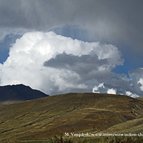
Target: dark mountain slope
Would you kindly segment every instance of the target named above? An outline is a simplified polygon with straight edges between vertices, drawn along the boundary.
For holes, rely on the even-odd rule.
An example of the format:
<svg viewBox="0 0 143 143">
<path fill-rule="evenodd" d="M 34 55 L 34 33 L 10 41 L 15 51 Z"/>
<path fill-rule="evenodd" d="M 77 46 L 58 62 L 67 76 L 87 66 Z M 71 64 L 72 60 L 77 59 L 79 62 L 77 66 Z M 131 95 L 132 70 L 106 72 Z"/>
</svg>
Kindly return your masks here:
<svg viewBox="0 0 143 143">
<path fill-rule="evenodd" d="M 19 85 L 12 85 L 4 86 L 0 86 L 0 100 L 1 102 L 6 101 L 14 101 L 29 100 L 39 98 L 44 97 L 48 96 L 47 95 L 40 91 L 36 90 L 33 89 L 28 86 L 26 86 L 21 84 Z"/>
</svg>

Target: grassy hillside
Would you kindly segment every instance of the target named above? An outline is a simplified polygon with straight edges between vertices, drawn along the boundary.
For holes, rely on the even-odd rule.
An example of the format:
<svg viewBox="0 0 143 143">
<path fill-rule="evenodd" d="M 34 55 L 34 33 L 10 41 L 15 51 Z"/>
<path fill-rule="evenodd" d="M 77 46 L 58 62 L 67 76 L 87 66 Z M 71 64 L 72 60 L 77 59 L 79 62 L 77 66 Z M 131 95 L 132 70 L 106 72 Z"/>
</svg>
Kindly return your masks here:
<svg viewBox="0 0 143 143">
<path fill-rule="evenodd" d="M 110 128 L 106 130 L 106 132 L 121 133 L 129 133 L 127 132 L 134 133 L 143 133 L 143 117 L 142 117 L 140 118 L 139 118 L 131 120 L 121 123 L 118 124 L 113 126 Z"/>
<path fill-rule="evenodd" d="M 138 97 L 139 100 L 143 101 L 143 97 Z"/>
<path fill-rule="evenodd" d="M 142 131 L 143 125 L 143 101 L 125 96 L 108 95 L 104 95 L 88 93 L 81 94 L 71 93 L 71 94 L 52 96 L 40 99 L 7 105 L 0 105 L 0 142 L 16 142 L 18 139 L 18 142 L 28 140 L 44 140 L 54 136 L 63 134 L 66 132 L 73 132 L 77 133 L 82 132 L 90 132 L 92 133 L 108 131 L 108 132 L 121 131 L 130 132 L 131 127 L 133 132 L 138 132 Z"/>
</svg>

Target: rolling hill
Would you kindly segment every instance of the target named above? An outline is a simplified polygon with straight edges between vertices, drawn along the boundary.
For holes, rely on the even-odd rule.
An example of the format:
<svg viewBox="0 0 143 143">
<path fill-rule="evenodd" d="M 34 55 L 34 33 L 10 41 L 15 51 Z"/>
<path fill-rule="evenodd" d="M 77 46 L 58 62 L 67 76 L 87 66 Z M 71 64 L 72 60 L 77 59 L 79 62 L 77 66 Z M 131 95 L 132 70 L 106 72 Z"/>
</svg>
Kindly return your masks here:
<svg viewBox="0 0 143 143">
<path fill-rule="evenodd" d="M 122 131 L 129 132 L 132 127 L 132 132 L 139 132 L 143 131 L 143 101 L 129 97 L 125 96 L 111 95 L 102 94 L 84 93 L 71 93 L 69 94 L 53 96 L 49 96 L 45 98 L 38 99 L 29 101 L 25 101 L 21 103 L 18 103 L 7 105 L 0 104 L 0 142 L 23 142 L 27 140 L 35 141 L 40 140 L 47 139 L 52 136 L 64 134 L 66 132 L 76 132 L 74 133 L 87 132 L 93 133 L 102 132 L 111 132 L 115 131 L 120 132 Z"/>
</svg>

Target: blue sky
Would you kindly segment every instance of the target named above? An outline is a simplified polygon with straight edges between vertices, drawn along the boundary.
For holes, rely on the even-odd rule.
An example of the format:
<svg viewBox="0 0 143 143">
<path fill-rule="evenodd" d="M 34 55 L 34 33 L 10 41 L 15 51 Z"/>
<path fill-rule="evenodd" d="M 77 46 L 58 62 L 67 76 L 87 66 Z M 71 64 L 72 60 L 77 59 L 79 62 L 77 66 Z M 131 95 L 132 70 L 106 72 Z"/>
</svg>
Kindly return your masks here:
<svg viewBox="0 0 143 143">
<path fill-rule="evenodd" d="M 1 53 L 0 58 L 0 63 L 1 63 L 5 62 L 9 54 L 9 49 L 12 45 L 13 44 L 14 44 L 16 40 L 19 36 L 17 35 L 9 34 L 11 35 L 6 35 L 3 40 L 0 41 L 0 55 Z"/>
<path fill-rule="evenodd" d="M 124 64 L 122 66 L 118 66 L 113 70 L 118 73 L 123 73 L 128 74 L 128 72 L 130 72 L 141 67 L 143 67 L 142 53 L 141 53 L 137 55 L 133 52 L 135 51 L 129 50 L 130 48 L 123 46 L 122 47 L 121 52 L 124 60 Z"/>
</svg>

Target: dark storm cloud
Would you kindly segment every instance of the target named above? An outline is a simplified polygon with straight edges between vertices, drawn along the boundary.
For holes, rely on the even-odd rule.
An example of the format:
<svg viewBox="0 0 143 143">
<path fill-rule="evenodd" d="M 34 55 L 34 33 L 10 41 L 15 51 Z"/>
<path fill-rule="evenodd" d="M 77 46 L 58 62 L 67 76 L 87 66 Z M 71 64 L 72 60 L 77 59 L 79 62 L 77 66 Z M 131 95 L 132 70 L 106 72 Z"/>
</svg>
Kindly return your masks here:
<svg viewBox="0 0 143 143">
<path fill-rule="evenodd" d="M 118 41 L 122 40 L 127 41 L 132 41 L 138 46 L 142 45 L 143 37 L 143 27 L 142 29 L 143 21 L 142 17 L 143 9 L 142 7 L 143 1 L 141 0 L 85 0 L 29 0 L 0 0 L 0 27 L 2 28 L 6 27 L 7 28 L 23 28 L 39 30 L 47 30 L 53 27 L 62 25 L 67 24 L 76 24 L 88 29 L 91 33 L 95 39 L 103 39 L 109 41 Z"/>
<path fill-rule="evenodd" d="M 79 56 L 69 55 L 64 53 L 64 54 L 57 55 L 55 59 L 52 59 L 47 62 L 45 62 L 45 66 L 49 66 L 51 67 L 67 69 L 75 71 L 79 74 L 83 74 L 85 75 L 91 71 L 95 70 L 96 71 L 98 70 L 99 66 L 104 65 L 109 65 L 108 61 L 106 59 L 100 60 L 97 59 L 99 58 L 95 55 L 85 55 L 78 57 Z"/>
<path fill-rule="evenodd" d="M 110 67 L 110 63 L 107 62 L 109 61 L 105 59 L 99 60 L 98 58 L 95 54 L 93 55 L 84 55 L 79 57 L 77 56 L 72 55 L 68 55 L 64 53 L 64 54 L 57 55 L 56 58 L 50 60 L 46 62 L 45 63 L 44 65 L 48 67 L 52 67 L 58 69 L 66 69 L 75 72 L 80 75 L 81 79 L 80 82 L 89 85 L 92 83 L 92 84 L 89 89 L 93 89 L 92 88 L 94 85 L 95 81 L 99 81 L 104 79 L 105 80 L 108 75 L 108 70 L 113 67 Z M 99 68 L 105 67 L 103 66 L 107 66 L 107 69 L 104 71 L 99 71 Z M 89 81 L 91 82 L 88 82 Z"/>
<path fill-rule="evenodd" d="M 110 70 L 107 69 L 103 71 L 99 71 L 99 68 L 105 65 L 110 65 L 106 59 L 100 61 L 96 55 L 86 55 L 80 56 L 68 55 L 64 53 L 59 55 L 58 55 L 54 58 L 53 58 L 46 62 L 44 64 L 45 67 L 50 67 L 58 69 L 64 69 L 72 71 L 79 74 L 80 76 L 80 81 L 77 82 L 82 83 L 84 83 L 87 87 L 85 90 L 90 92 L 90 89 L 96 85 L 98 86 L 99 84 L 104 83 L 104 88 L 100 88 L 100 92 L 105 92 L 109 89 L 114 88 L 112 89 L 117 89 L 117 93 L 120 94 L 126 94 L 126 91 L 131 91 L 129 92 L 135 93 L 139 95 L 142 95 L 142 92 L 139 87 L 137 83 L 139 80 L 142 74 L 142 70 L 139 70 L 139 69 L 129 74 L 129 77 L 126 77 L 128 76 L 121 74 L 123 75 L 117 74 L 112 72 L 112 66 Z M 75 89 L 71 89 L 71 91 L 78 91 Z M 80 89 L 77 90 L 80 91 Z"/>
</svg>

